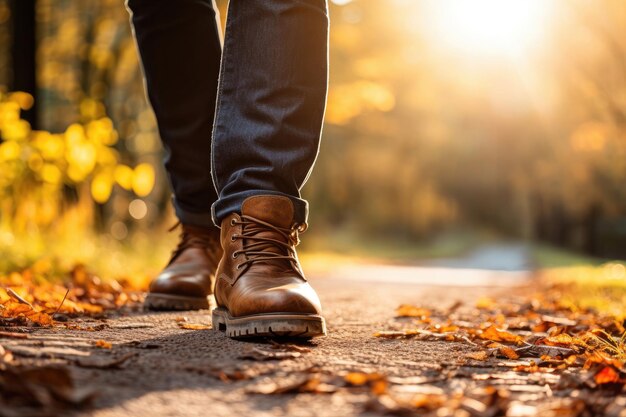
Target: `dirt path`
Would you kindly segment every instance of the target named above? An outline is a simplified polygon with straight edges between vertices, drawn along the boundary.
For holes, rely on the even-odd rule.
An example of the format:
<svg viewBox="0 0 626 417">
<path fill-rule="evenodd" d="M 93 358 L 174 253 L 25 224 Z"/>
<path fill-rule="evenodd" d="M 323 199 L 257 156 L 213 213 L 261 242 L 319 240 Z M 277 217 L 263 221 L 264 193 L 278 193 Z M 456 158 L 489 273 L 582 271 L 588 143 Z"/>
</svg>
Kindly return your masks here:
<svg viewBox="0 0 626 417">
<path fill-rule="evenodd" d="M 175 415 L 248 416 L 338 416 L 359 415 L 367 409 L 372 397 L 361 389 L 348 389 L 332 394 L 249 394 L 250 389 L 272 391 L 271 382 L 305 379 L 311 374 L 342 375 L 348 372 L 374 372 L 393 377 L 422 377 L 437 380 L 442 373 L 463 370 L 457 360 L 474 348 L 469 344 L 437 341 L 385 340 L 371 336 L 378 331 L 398 327 L 394 313 L 399 304 L 410 303 L 445 309 L 459 301 L 470 306 L 480 297 L 512 289 L 476 287 L 466 280 L 462 286 L 423 285 L 428 269 L 414 269 L 415 282 L 397 282 L 393 276 L 395 269 L 382 267 L 377 270 L 378 280 L 370 279 L 360 282 L 353 276 L 346 278 L 315 278 L 311 280 L 322 298 L 328 323 L 329 336 L 301 346 L 296 353 L 293 347 L 275 349 L 266 340 L 253 343 L 232 341 L 214 330 L 190 330 L 181 328 L 181 320 L 196 324 L 210 324 L 209 311 L 178 313 L 151 313 L 137 312 L 106 320 L 85 321 L 77 323 L 79 327 L 91 330 L 43 329 L 31 333 L 27 339 L 0 338 L 0 343 L 22 363 L 49 363 L 68 367 L 78 387 L 95 394 L 92 405 L 75 413 L 79 415 L 108 416 L 171 416 Z M 98 339 L 113 344 L 111 349 L 94 347 Z M 520 282 L 506 277 L 497 281 L 504 286 Z M 276 352 L 287 357 L 282 360 L 265 360 Z M 489 280 L 486 273 L 476 275 L 480 284 Z M 456 281 L 454 270 L 447 270 L 451 283 Z M 6 410 L 0 410 L 0 415 L 18 415 Z M 427 390 L 439 389 L 436 384 L 427 384 Z M 477 368 L 466 368 L 465 374 L 476 372 Z M 459 387 L 471 384 L 472 379 L 466 379 Z"/>
</svg>

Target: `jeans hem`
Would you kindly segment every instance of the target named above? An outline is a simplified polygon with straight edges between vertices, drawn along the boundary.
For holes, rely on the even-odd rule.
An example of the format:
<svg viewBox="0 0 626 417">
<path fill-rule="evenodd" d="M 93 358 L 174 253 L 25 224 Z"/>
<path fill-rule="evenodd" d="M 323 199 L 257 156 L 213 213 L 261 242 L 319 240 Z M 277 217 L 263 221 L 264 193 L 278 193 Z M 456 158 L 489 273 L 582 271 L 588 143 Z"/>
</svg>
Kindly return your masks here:
<svg viewBox="0 0 626 417">
<path fill-rule="evenodd" d="M 219 227 L 223 219 L 233 213 L 241 214 L 241 208 L 244 201 L 249 197 L 262 195 L 283 196 L 289 198 L 292 202 L 294 206 L 294 222 L 299 224 L 306 223 L 308 218 L 309 206 L 307 201 L 298 197 L 275 191 L 257 190 L 241 192 L 220 199 L 213 204 L 211 208 L 212 217 L 215 224 Z"/>
</svg>

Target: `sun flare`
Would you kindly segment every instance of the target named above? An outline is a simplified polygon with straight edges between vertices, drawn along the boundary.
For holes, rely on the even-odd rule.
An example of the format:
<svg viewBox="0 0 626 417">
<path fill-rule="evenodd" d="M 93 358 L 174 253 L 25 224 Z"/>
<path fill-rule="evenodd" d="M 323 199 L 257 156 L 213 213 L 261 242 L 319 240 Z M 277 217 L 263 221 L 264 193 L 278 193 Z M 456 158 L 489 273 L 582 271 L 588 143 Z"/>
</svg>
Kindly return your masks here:
<svg viewBox="0 0 626 417">
<path fill-rule="evenodd" d="M 509 54 L 514 55 L 525 51 L 540 41 L 548 26 L 548 19 L 551 13 L 551 0 L 434 0 L 428 2 L 430 21 L 432 25 L 433 33 L 437 40 L 451 47 L 470 53 Z"/>
</svg>

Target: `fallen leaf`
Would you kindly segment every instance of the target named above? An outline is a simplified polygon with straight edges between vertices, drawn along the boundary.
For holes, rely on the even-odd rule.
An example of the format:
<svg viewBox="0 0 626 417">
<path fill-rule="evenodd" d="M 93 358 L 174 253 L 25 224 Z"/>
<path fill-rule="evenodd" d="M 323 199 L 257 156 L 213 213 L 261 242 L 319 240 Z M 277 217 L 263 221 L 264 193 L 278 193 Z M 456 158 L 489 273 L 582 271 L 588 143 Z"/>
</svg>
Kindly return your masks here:
<svg viewBox="0 0 626 417">
<path fill-rule="evenodd" d="M 471 352 L 466 354 L 465 356 L 466 358 L 475 360 L 480 361 L 485 361 L 487 360 L 489 356 L 488 352 L 484 351 L 480 351 L 476 352 Z"/>
<path fill-rule="evenodd" d="M 396 317 L 428 317 L 431 315 L 431 311 L 427 309 L 407 304 L 403 304 L 398 307 L 396 311 Z"/>
<path fill-rule="evenodd" d="M 543 370 L 535 363 L 534 363 L 530 365 L 520 365 L 513 368 L 514 372 L 522 372 L 531 373 L 542 372 Z"/>
<path fill-rule="evenodd" d="M 514 360 L 519 359 L 519 355 L 515 352 L 515 350 L 508 346 L 504 346 L 500 348 L 499 349 L 499 353 L 505 356 L 509 359 Z"/>
<path fill-rule="evenodd" d="M 290 351 L 302 353 L 307 353 L 311 352 L 311 349 L 305 346 L 300 346 L 293 344 L 287 343 L 283 343 L 270 339 L 269 341 L 274 349 L 279 349 L 285 351 Z"/>
<path fill-rule="evenodd" d="M 414 337 L 419 333 L 415 330 L 407 330 L 403 331 L 381 331 L 374 333 L 374 337 L 391 339 L 404 338 L 409 338 Z"/>
<path fill-rule="evenodd" d="M 595 374 L 594 378 L 595 382 L 599 385 L 621 382 L 620 374 L 614 368 L 610 366 L 605 366 L 607 367 L 602 368 L 599 372 Z"/>
<path fill-rule="evenodd" d="M 192 330 L 203 330 L 212 329 L 211 325 L 199 323 L 193 323 L 181 322 L 183 323 L 178 323 L 178 325 L 181 329 Z"/>
<path fill-rule="evenodd" d="M 568 357 L 577 352 L 570 348 L 560 347 L 556 346 L 540 345 L 527 345 L 515 349 L 516 353 L 521 357 L 540 357 L 544 356 L 555 357 Z"/>
<path fill-rule="evenodd" d="M 303 355 L 299 352 L 295 351 L 281 351 L 274 349 L 270 350 L 266 350 L 256 347 L 252 347 L 237 358 L 241 359 L 261 361 L 276 360 L 292 359 L 301 357 Z"/>
<path fill-rule="evenodd" d="M 98 340 L 95 342 L 95 346 L 99 348 L 106 349 L 112 349 L 112 343 L 108 342 L 104 340 Z"/>
<path fill-rule="evenodd" d="M 304 373 L 281 378 L 277 378 L 268 381 L 264 381 L 246 389 L 246 393 L 263 394 L 267 395 L 272 394 L 299 393 L 331 393 L 336 391 L 337 387 L 326 383 L 322 383 L 320 374 L 314 373 Z"/>
<path fill-rule="evenodd" d="M 34 309 L 34 308 L 31 303 L 26 300 L 23 298 L 12 289 L 10 288 L 6 288 L 6 292 L 7 292 L 9 296 L 16 300 L 18 302 L 26 305 L 32 309 Z"/>
<path fill-rule="evenodd" d="M 480 338 L 487 340 L 501 342 L 520 342 L 524 339 L 521 336 L 508 332 L 497 329 L 494 325 L 492 325 L 482 331 L 479 335 Z"/>
<path fill-rule="evenodd" d="M 377 373 L 350 372 L 344 376 L 345 382 L 350 386 L 363 386 L 367 385 L 372 393 L 376 395 L 381 395 L 386 392 L 388 384 L 385 376 L 381 374 Z"/>
</svg>

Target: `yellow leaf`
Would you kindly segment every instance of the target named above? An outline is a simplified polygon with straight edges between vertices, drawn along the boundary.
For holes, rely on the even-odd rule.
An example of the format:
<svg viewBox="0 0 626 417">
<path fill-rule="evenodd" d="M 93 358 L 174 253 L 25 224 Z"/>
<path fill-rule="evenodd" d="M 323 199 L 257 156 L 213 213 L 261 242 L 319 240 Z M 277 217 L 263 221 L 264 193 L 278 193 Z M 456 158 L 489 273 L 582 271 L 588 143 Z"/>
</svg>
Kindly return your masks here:
<svg viewBox="0 0 626 417">
<path fill-rule="evenodd" d="M 129 166 L 123 165 L 119 165 L 115 167 L 114 174 L 115 181 L 123 188 L 127 190 L 131 190 L 133 185 L 133 175 L 134 175 L 133 171 Z"/>
<path fill-rule="evenodd" d="M 29 110 L 34 103 L 34 99 L 32 95 L 28 93 L 19 91 L 18 92 L 14 92 L 9 95 L 8 99 L 18 104 L 22 110 Z"/>
<path fill-rule="evenodd" d="M 146 163 L 142 163 L 137 166 L 134 171 L 132 187 L 135 194 L 141 197 L 147 196 L 152 191 L 155 181 L 155 175 L 154 168 L 150 164 Z"/>
<path fill-rule="evenodd" d="M 96 202 L 101 203 L 105 203 L 109 198 L 111 194 L 112 188 L 112 180 L 111 176 L 104 173 L 100 173 L 91 181 L 91 192 L 92 196 Z"/>
<path fill-rule="evenodd" d="M 5 161 L 14 160 L 19 158 L 21 153 L 21 148 L 18 142 L 12 141 L 4 141 L 0 146 L 0 160 Z"/>
</svg>

